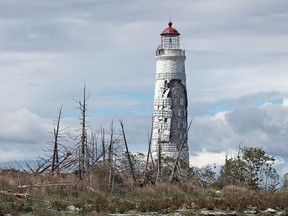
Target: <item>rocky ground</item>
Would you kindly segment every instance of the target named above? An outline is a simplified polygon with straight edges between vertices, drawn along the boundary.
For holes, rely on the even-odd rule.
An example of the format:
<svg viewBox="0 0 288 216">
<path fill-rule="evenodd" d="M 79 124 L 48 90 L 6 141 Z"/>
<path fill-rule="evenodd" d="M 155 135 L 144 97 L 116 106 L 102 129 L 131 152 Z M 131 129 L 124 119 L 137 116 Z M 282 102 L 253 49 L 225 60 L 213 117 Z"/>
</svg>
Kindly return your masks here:
<svg viewBox="0 0 288 216">
<path fill-rule="evenodd" d="M 145 216 L 150 215 L 165 216 L 163 215 L 178 216 L 199 215 L 220 216 L 224 216 L 251 215 L 287 215 L 286 211 L 281 209 L 276 209 L 268 208 L 265 210 L 260 210 L 256 208 L 258 207 L 250 207 L 245 210 L 245 211 L 241 212 L 226 210 L 228 211 L 219 210 L 215 209 L 211 210 L 205 209 L 199 209 L 195 208 L 191 209 L 182 208 L 175 211 L 176 212 L 164 213 L 152 212 L 144 213 L 140 213 L 135 211 L 131 211 L 127 213 L 119 214 L 120 213 L 114 214 L 110 214 L 108 213 L 104 215 L 117 216 Z M 68 211 L 72 211 L 76 212 L 81 210 L 80 209 L 73 206 L 69 206 L 67 209 Z M 95 212 L 92 212 L 88 215 L 93 216 L 97 216 L 100 214 Z"/>
</svg>

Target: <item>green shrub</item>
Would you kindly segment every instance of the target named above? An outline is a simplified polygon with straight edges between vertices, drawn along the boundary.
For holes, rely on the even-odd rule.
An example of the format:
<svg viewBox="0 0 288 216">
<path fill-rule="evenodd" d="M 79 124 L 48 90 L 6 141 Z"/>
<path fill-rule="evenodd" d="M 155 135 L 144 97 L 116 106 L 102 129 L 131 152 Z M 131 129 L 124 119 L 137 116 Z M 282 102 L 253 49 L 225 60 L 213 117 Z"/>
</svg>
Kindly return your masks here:
<svg viewBox="0 0 288 216">
<path fill-rule="evenodd" d="M 69 204 L 66 200 L 60 199 L 56 199 L 58 200 L 52 200 L 51 203 L 52 206 L 55 210 L 60 211 L 66 210 L 69 205 Z"/>
</svg>

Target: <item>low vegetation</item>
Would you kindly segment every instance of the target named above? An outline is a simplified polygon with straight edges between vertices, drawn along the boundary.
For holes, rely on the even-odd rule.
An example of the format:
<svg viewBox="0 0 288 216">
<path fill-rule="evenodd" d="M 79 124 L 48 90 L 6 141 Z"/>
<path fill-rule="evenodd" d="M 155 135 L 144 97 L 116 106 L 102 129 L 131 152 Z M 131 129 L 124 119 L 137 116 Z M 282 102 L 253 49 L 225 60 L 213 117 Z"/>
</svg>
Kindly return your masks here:
<svg viewBox="0 0 288 216">
<path fill-rule="evenodd" d="M 105 215 L 116 213 L 127 213 L 134 215 L 137 213 L 147 213 L 156 212 L 164 214 L 171 214 L 176 211 L 181 211 L 183 215 L 194 215 L 200 214 L 202 209 L 212 210 L 231 211 L 235 211 L 240 214 L 246 210 L 252 208 L 258 213 L 268 208 L 272 208 L 283 212 L 288 210 L 288 194 L 285 188 L 261 187 L 261 181 L 253 175 L 254 182 L 252 185 L 250 181 L 238 182 L 230 182 L 226 179 L 233 179 L 227 170 L 230 166 L 230 159 L 221 170 L 221 173 L 217 178 L 212 166 L 207 166 L 201 169 L 195 168 L 188 168 L 187 175 L 179 181 L 169 181 L 169 177 L 162 176 L 163 181 L 155 182 L 151 181 L 144 185 L 138 170 L 135 170 L 137 174 L 137 182 L 133 180 L 132 176 L 124 175 L 120 168 L 114 172 L 113 189 L 109 183 L 110 173 L 110 166 L 106 163 L 99 163 L 93 167 L 90 173 L 86 176 L 84 180 L 80 180 L 78 176 L 73 173 L 46 174 L 32 173 L 11 169 L 2 169 L 0 173 L 0 215 L 8 214 L 15 215 Z M 233 170 L 240 169 L 237 165 Z M 136 156 L 132 155 L 135 163 Z M 262 149 L 250 149 L 248 149 L 258 151 Z M 126 164 L 124 167 L 130 166 Z M 255 187 L 256 182 L 258 186 Z"/>
</svg>

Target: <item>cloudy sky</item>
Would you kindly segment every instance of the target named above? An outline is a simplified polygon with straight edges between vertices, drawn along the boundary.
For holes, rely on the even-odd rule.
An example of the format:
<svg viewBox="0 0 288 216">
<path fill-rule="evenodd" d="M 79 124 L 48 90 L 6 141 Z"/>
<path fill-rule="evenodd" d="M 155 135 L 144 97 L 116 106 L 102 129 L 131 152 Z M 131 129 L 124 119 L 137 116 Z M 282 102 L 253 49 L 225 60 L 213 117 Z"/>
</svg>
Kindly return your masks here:
<svg viewBox="0 0 288 216">
<path fill-rule="evenodd" d="M 42 154 L 53 129 L 53 122 L 57 117 L 60 106 L 63 105 L 63 127 L 73 130 L 80 127 L 75 101 L 81 97 L 85 83 L 90 94 L 88 105 L 89 125 L 96 131 L 102 127 L 108 127 L 112 119 L 117 129 L 118 119 L 124 119 L 129 144 L 134 152 L 147 150 L 147 135 L 150 130 L 153 103 L 156 48 L 160 42 L 160 32 L 167 27 L 171 11 L 173 25 L 181 34 L 182 44 L 186 52 L 186 69 L 189 103 L 189 119 L 194 119 L 189 133 L 190 163 L 198 166 L 209 163 L 224 163 L 225 155 L 234 156 L 240 144 L 244 146 L 262 147 L 267 153 L 276 157 L 279 173 L 288 172 L 288 150 L 287 146 L 288 134 L 288 0 L 179 0 L 175 1 L 129 0 L 0 0 L 0 98 L 1 102 L 0 117 L 0 161 L 33 159 Z"/>
</svg>

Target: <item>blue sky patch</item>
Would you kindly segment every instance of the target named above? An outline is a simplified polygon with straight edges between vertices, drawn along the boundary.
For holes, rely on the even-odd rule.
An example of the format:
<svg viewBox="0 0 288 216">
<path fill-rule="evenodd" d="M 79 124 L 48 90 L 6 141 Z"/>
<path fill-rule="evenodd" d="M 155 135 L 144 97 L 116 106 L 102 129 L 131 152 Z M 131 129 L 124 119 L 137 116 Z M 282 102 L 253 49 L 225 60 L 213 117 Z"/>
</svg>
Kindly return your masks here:
<svg viewBox="0 0 288 216">
<path fill-rule="evenodd" d="M 213 104 L 207 108 L 207 114 L 212 116 L 213 115 L 220 112 L 232 111 L 233 110 L 238 107 L 236 102 L 229 102 L 223 101 L 225 102 L 218 102 L 214 104 Z"/>
<path fill-rule="evenodd" d="M 265 104 L 266 103 L 270 103 L 274 105 L 277 105 L 282 104 L 283 98 L 276 98 L 272 99 L 257 99 L 253 101 L 251 105 L 253 106 L 251 107 L 259 107 Z"/>
</svg>

